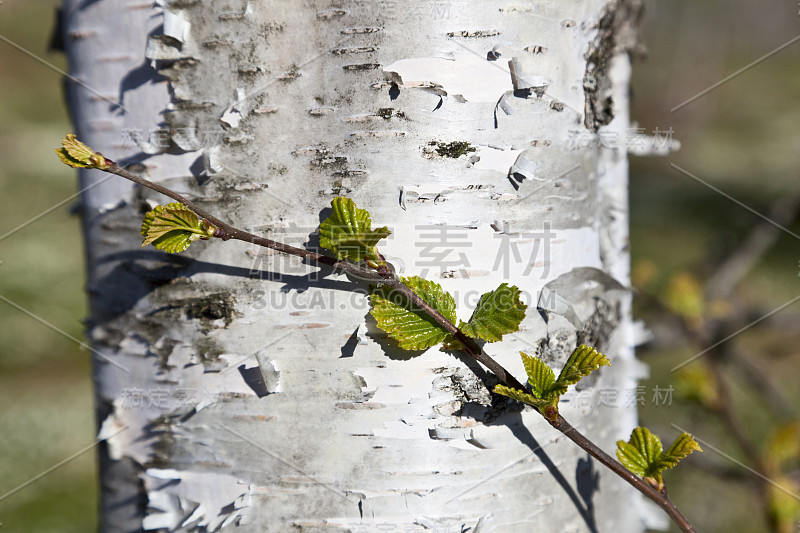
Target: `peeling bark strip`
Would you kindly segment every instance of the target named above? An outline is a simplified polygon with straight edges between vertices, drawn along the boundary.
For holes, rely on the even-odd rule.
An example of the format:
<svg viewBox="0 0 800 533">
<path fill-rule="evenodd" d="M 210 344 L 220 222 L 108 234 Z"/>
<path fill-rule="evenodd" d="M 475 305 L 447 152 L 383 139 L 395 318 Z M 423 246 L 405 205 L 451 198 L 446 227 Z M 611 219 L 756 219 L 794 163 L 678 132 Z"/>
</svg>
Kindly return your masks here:
<svg viewBox="0 0 800 533">
<path fill-rule="evenodd" d="M 445 9 L 426 1 L 309 3 L 180 1 L 168 3 L 163 38 L 144 39 L 161 22 L 159 9 L 126 10 L 116 2 L 67 1 L 68 31 L 85 36 L 68 43 L 72 74 L 131 109 L 123 114 L 79 87 L 69 89 L 80 138 L 115 160 L 141 163 L 139 170 L 235 225 L 294 246 L 313 245 L 320 214 L 334 196 L 346 192 L 379 223 L 394 226 L 384 252 L 403 275 L 426 274 L 455 295 L 467 319 L 478 295 L 507 281 L 522 288 L 531 307 L 518 336 L 486 348 L 519 378 L 524 375 L 517 351 L 538 352 L 557 368 L 581 338 L 603 343 L 614 364 L 561 408 L 566 417 L 608 451 L 635 426 L 635 412 L 623 403 L 614 408 L 599 407 L 599 390 L 616 390 L 623 400 L 633 374 L 628 286 L 626 160 L 618 151 L 574 149 L 568 135 L 586 118 L 587 43 L 595 43 L 596 74 L 615 108 L 603 129 L 626 133 L 629 62 L 621 53 L 636 12 L 634 1 L 541 2 L 519 9 L 476 0 Z M 123 377 L 114 366 L 95 360 L 99 425 L 109 444 L 102 450 L 103 530 L 237 531 L 377 531 L 388 524 L 398 531 L 481 529 L 481 533 L 524 530 L 641 532 L 644 512 L 625 482 L 586 466 L 588 459 L 535 413 L 487 393 L 492 378 L 448 354 L 432 350 L 412 357 L 393 348 L 366 317 L 366 299 L 353 280 L 241 244 L 195 245 L 184 258 L 139 249 L 139 214 L 164 198 L 110 179 L 84 195 L 91 317 L 89 335 L 96 348 L 132 370 Z M 130 58 L 116 78 L 97 57 Z M 138 83 L 153 64 L 171 83 Z M 141 38 L 137 43 L 120 40 L 123 25 Z M 112 127 L 101 132 L 85 125 L 102 118 Z M 83 187 L 98 179 L 86 172 Z"/>
<path fill-rule="evenodd" d="M 614 117 L 614 102 L 612 81 L 607 78 L 611 59 L 615 54 L 626 53 L 634 57 L 641 48 L 638 39 L 638 27 L 644 11 L 644 0 L 612 0 L 606 7 L 597 25 L 597 35 L 590 44 L 584 58 L 587 60 L 583 83 L 586 100 L 584 122 L 585 127 L 595 132 L 602 126 L 609 124 Z"/>
</svg>

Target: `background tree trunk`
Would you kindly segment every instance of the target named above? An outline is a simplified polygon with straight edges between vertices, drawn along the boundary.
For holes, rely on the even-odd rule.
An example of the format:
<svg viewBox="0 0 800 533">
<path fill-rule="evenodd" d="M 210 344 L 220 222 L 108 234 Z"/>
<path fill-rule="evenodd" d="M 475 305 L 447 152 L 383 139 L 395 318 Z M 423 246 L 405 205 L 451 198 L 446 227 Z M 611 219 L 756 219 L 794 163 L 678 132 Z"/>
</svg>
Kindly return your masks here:
<svg viewBox="0 0 800 533">
<path fill-rule="evenodd" d="M 460 318 L 467 320 L 480 294 L 506 281 L 520 286 L 530 307 L 521 332 L 486 350 L 522 379 L 518 350 L 535 353 L 558 368 L 578 342 L 589 342 L 610 355 L 612 363 L 561 404 L 564 416 L 608 451 L 636 425 L 635 377 L 628 287 L 627 204 L 628 56 L 640 7 L 634 0 L 500 4 L 493 2 L 172 2 L 163 12 L 142 3 L 65 0 L 67 44 L 72 74 L 85 85 L 71 84 L 69 95 L 79 137 L 108 156 L 193 199 L 232 224 L 293 244 L 313 243 L 321 212 L 336 195 L 348 195 L 394 232 L 382 250 L 403 275 L 423 274 L 456 295 Z M 248 531 L 517 531 L 534 525 L 542 531 L 641 531 L 647 514 L 638 494 L 592 461 L 533 412 L 489 396 L 492 378 L 462 359 L 433 349 L 421 355 L 401 352 L 373 326 L 362 286 L 353 280 L 236 242 L 201 242 L 179 257 L 139 248 L 141 213 L 165 199 L 112 177 L 86 172 L 84 213 L 100 433 L 109 439 L 101 451 L 104 531 L 219 529 L 234 522 Z"/>
</svg>

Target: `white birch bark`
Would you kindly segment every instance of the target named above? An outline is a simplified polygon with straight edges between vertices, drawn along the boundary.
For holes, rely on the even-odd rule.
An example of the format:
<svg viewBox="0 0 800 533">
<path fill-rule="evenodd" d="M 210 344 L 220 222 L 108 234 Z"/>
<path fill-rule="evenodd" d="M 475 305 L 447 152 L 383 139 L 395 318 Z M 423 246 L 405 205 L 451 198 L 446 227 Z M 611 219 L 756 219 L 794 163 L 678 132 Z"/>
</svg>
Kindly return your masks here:
<svg viewBox="0 0 800 533">
<path fill-rule="evenodd" d="M 628 127 L 629 46 L 639 4 L 633 1 L 520 2 L 174 1 L 162 9 L 138 2 L 65 0 L 71 73 L 88 86 L 72 85 L 69 94 L 79 136 L 111 159 L 134 162 L 147 177 L 187 195 L 233 225 L 297 245 L 307 241 L 333 197 L 346 194 L 394 233 L 382 249 L 403 275 L 424 274 L 455 294 L 461 319 L 467 320 L 479 294 L 507 281 L 521 287 L 530 306 L 521 331 L 485 349 L 522 380 L 524 373 L 517 351 L 535 352 L 558 369 L 578 342 L 594 344 L 613 361 L 561 404 L 561 414 L 610 453 L 635 425 L 635 377 L 628 286 L 627 163 L 623 140 Z M 101 452 L 104 531 L 156 530 L 331 531 L 642 531 L 646 514 L 640 496 L 544 422 L 536 412 L 493 398 L 464 360 L 434 349 L 409 358 L 375 328 L 357 282 L 238 242 L 200 242 L 180 257 L 138 247 L 141 213 L 166 199 L 113 177 L 85 192 L 84 209 L 100 434 L 109 440 Z M 85 172 L 84 187 L 106 177 Z M 123 111 L 97 95 L 116 100 L 123 94 Z M 156 81 L 151 61 L 169 81 Z"/>
</svg>

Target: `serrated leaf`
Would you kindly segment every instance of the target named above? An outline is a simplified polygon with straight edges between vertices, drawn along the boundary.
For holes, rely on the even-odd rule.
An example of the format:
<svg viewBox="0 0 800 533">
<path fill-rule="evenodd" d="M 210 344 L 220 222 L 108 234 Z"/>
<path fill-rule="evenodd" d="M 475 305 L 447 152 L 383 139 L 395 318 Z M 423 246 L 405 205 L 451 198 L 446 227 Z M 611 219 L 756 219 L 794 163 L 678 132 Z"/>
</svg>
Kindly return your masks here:
<svg viewBox="0 0 800 533">
<path fill-rule="evenodd" d="M 530 393 L 524 390 L 515 389 L 502 385 L 497 385 L 493 391 L 535 407 L 550 421 L 558 420 L 558 404 L 560 397 L 566 390 L 566 386 L 559 385 L 556 381 L 554 372 L 541 360 L 537 357 L 520 352 L 531 389 Z"/>
<path fill-rule="evenodd" d="M 617 457 L 624 467 L 634 474 L 643 477 L 648 477 L 648 465 L 645 458 L 641 455 L 635 446 L 620 439 L 617 443 Z"/>
<path fill-rule="evenodd" d="M 145 237 L 141 247 L 151 244 L 157 248 L 172 253 L 184 251 L 194 241 L 200 239 L 210 239 L 214 233 L 215 227 L 202 220 L 184 205 L 180 203 L 172 203 L 165 206 L 159 206 L 145 214 L 140 234 Z"/>
<path fill-rule="evenodd" d="M 644 427 L 637 427 L 632 432 L 629 441 L 627 442 L 621 440 L 617 442 L 618 449 L 617 456 L 622 464 L 629 470 L 638 475 L 645 477 L 651 477 L 658 472 L 657 463 L 662 456 L 663 448 L 661 441 L 657 436 Z"/>
<path fill-rule="evenodd" d="M 457 341 L 421 309 L 416 308 L 400 293 L 383 285 L 372 290 L 370 297 L 372 308 L 370 312 L 377 322 L 378 327 L 398 341 L 400 348 L 407 350 L 422 350 L 446 341 Z M 455 299 L 437 283 L 414 276 L 407 278 L 400 278 L 402 282 L 452 323 L 456 322 Z"/>
<path fill-rule="evenodd" d="M 501 385 L 496 385 L 493 390 L 493 392 L 509 397 L 513 399 L 533 406 L 539 409 L 543 409 L 554 403 L 550 400 L 540 399 L 524 391 Z"/>
<path fill-rule="evenodd" d="M 672 468 L 678 464 L 678 462 L 686 457 L 694 451 L 702 451 L 698 443 L 694 440 L 690 434 L 686 433 L 682 433 L 674 442 L 667 451 L 663 453 L 658 466 L 663 470 Z"/>
<path fill-rule="evenodd" d="M 85 144 L 78 140 L 75 134 L 69 133 L 62 141 L 62 147 L 54 149 L 61 162 L 73 168 L 95 168 L 104 170 L 110 167 L 110 163 L 102 154 L 95 152 Z"/>
<path fill-rule="evenodd" d="M 531 401 L 519 400 L 537 406 L 553 406 L 546 412 L 542 411 L 546 418 L 553 419 L 558 416 L 557 406 L 561 395 L 565 393 L 569 385 L 575 383 L 603 364 L 608 365 L 608 361 L 604 355 L 585 345 L 581 345 L 573 351 L 557 380 L 553 370 L 539 358 L 520 352 L 531 389 L 531 395 L 522 390 L 518 392 L 536 399 L 538 403 L 531 403 Z"/>
<path fill-rule="evenodd" d="M 571 354 L 563 368 L 556 383 L 566 386 L 577 383 L 581 379 L 600 367 L 601 366 L 611 366 L 606 356 L 599 352 L 595 349 L 586 345 L 580 345 Z"/>
<path fill-rule="evenodd" d="M 359 261 L 363 259 L 375 259 L 379 257 L 375 247 L 377 242 L 391 234 L 387 227 L 383 227 L 372 230 L 370 214 L 366 210 L 357 208 L 353 200 L 343 197 L 337 197 L 332 200 L 331 205 L 334 212 L 320 224 L 319 231 L 321 246 L 333 252 L 340 259 L 350 259 L 354 261 Z"/>
<path fill-rule="evenodd" d="M 478 338 L 491 342 L 501 341 L 503 334 L 513 333 L 519 330 L 519 325 L 524 318 L 527 306 L 522 303 L 520 299 L 521 290 L 515 286 L 510 286 L 506 283 L 502 283 L 498 288 L 482 295 L 468 323 L 461 327 L 463 333 L 472 338 Z"/>
<path fill-rule="evenodd" d="M 660 438 L 644 427 L 637 427 L 633 431 L 628 442 L 621 440 L 617 442 L 617 456 L 621 463 L 631 472 L 649 480 L 658 490 L 662 490 L 664 486 L 662 472 L 677 465 L 679 461 L 694 451 L 702 451 L 697 442 L 687 433 L 681 434 L 665 454 Z"/>
<path fill-rule="evenodd" d="M 537 357 L 520 352 L 526 372 L 528 376 L 528 382 L 531 386 L 532 392 L 535 397 L 550 401 L 554 396 L 557 397 L 567 390 L 565 386 L 562 391 L 560 387 L 556 387 L 556 380 L 555 375 L 551 368 Z"/>
</svg>

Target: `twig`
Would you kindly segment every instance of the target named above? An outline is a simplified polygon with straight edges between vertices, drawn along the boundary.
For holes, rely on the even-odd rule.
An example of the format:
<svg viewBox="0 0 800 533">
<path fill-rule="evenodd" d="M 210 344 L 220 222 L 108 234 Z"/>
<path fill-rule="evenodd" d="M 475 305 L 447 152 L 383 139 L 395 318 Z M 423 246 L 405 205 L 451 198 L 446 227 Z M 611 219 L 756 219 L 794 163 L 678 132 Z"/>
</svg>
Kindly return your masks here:
<svg viewBox="0 0 800 533">
<path fill-rule="evenodd" d="M 464 347 L 464 351 L 494 373 L 503 384 L 515 388 L 525 390 L 524 386 L 500 364 L 484 352 L 475 341 L 462 333 L 458 328 L 404 284 L 392 273 L 382 275 L 375 271 L 351 262 L 337 260 L 315 252 L 291 246 L 256 235 L 234 227 L 220 220 L 179 194 L 165 187 L 161 186 L 123 169 L 116 162 L 112 162 L 106 171 L 122 177 L 167 196 L 183 204 L 216 227 L 215 236 L 225 240 L 233 239 L 247 242 L 288 254 L 293 255 L 349 273 L 363 280 L 384 284 L 403 295 L 413 305 L 424 312 L 440 326 L 456 337 Z"/>
<path fill-rule="evenodd" d="M 463 351 L 494 373 L 502 384 L 516 389 L 527 390 L 512 374 L 479 347 L 475 341 L 464 334 L 458 328 L 404 284 L 390 271 L 380 273 L 351 262 L 341 261 L 318 253 L 288 245 L 259 236 L 234 227 L 220 220 L 181 195 L 167 188 L 149 181 L 123 169 L 117 163 L 105 158 L 110 167 L 105 170 L 169 197 L 183 204 L 216 227 L 214 236 L 224 240 L 235 239 L 272 249 L 286 254 L 293 255 L 352 274 L 363 280 L 384 284 L 402 294 L 412 305 L 421 310 L 446 331 L 452 334 L 464 347 Z M 685 533 L 695 533 L 694 529 L 666 494 L 658 491 L 642 479 L 631 472 L 570 425 L 564 418 L 559 415 L 556 419 L 548 422 L 584 450 L 661 507 Z"/>
<path fill-rule="evenodd" d="M 649 295 L 667 313 L 680 319 L 684 332 L 689 339 L 700 346 L 708 345 L 707 356 L 712 373 L 716 382 L 716 388 L 719 399 L 718 405 L 705 407 L 720 419 L 755 470 L 761 472 L 770 472 L 769 466 L 755 443 L 745 429 L 733 406 L 729 382 L 723 370 L 724 363 L 728 362 L 736 354 L 731 345 L 724 342 L 729 337 L 729 333 L 741 323 L 752 323 L 748 313 L 737 313 L 719 322 L 703 322 L 700 327 L 691 327 L 685 317 L 666 307 L 659 299 Z M 727 264 L 736 266 L 730 266 L 729 274 L 724 274 L 719 278 L 720 286 L 730 283 L 735 284 L 744 271 L 739 269 L 745 264 L 751 266 L 755 259 L 753 255 L 759 247 L 743 246 L 740 253 L 735 253 Z M 759 383 L 759 379 L 764 381 L 763 386 L 755 388 L 768 395 L 775 388 L 764 376 L 760 369 L 751 364 L 743 357 L 739 357 L 737 362 L 750 364 L 749 371 L 745 372 L 753 383 Z M 756 482 L 756 491 L 764 509 L 768 510 L 768 487 L 764 481 L 760 479 Z M 772 531 L 777 531 L 768 512 L 766 521 L 771 524 Z M 710 299 L 714 291 L 706 291 L 706 299 Z M 769 247 L 765 247 L 756 255 L 760 256 Z M 724 265 L 717 274 L 727 272 Z M 757 321 L 763 314 L 755 313 Z M 759 233 L 759 227 L 751 235 Z M 738 272 L 735 276 L 731 275 L 734 271 Z M 761 230 L 768 229 L 762 225 Z M 770 229 L 774 226 L 767 224 Z"/>
<path fill-rule="evenodd" d="M 560 431 L 571 440 L 597 460 L 661 507 L 672 519 L 679 528 L 686 533 L 697 533 L 693 527 L 677 508 L 667 495 L 665 489 L 663 493 L 657 490 L 645 481 L 628 470 L 624 466 L 601 449 L 567 422 L 560 414 L 557 419 L 550 422 L 552 426 Z"/>
<path fill-rule="evenodd" d="M 420 309 L 433 319 L 439 325 L 458 340 L 464 346 L 464 351 L 494 373 L 504 385 L 522 390 L 527 389 L 520 382 L 501 365 L 482 350 L 473 339 L 466 336 L 458 328 L 404 284 L 394 275 L 391 279 L 384 281 L 386 285 L 403 294 L 415 307 Z"/>
<path fill-rule="evenodd" d="M 383 281 L 382 277 L 376 272 L 362 267 L 353 263 L 342 261 L 308 250 L 294 247 L 238 229 L 220 220 L 181 195 L 167 188 L 149 181 L 122 168 L 115 162 L 105 159 L 111 164 L 105 171 L 122 177 L 173 199 L 185 205 L 192 211 L 212 224 L 219 230 L 214 235 L 224 240 L 235 239 L 254 244 L 288 254 L 298 256 L 311 261 L 344 271 L 369 281 Z"/>
</svg>

